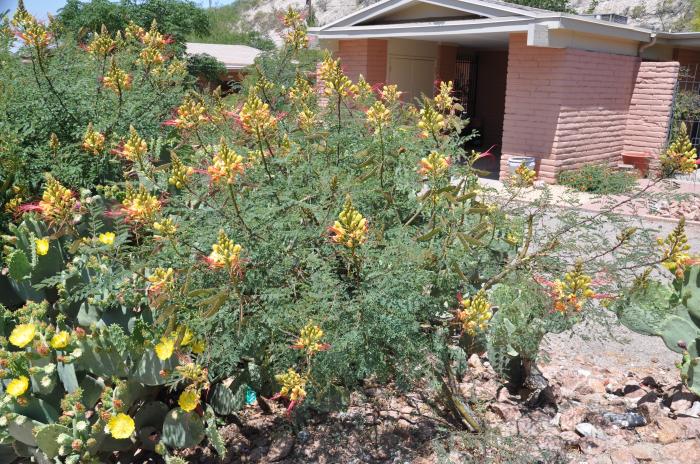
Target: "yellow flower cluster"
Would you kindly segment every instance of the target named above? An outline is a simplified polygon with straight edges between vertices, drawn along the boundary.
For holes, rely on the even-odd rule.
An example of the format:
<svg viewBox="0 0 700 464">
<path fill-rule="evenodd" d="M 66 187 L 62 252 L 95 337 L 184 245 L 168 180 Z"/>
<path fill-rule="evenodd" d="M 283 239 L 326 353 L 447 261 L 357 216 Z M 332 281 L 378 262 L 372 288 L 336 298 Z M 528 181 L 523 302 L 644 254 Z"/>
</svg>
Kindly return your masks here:
<svg viewBox="0 0 700 464">
<path fill-rule="evenodd" d="M 678 278 L 682 278 L 686 267 L 691 260 L 691 256 L 688 253 L 691 247 L 688 243 L 688 239 L 685 230 L 685 218 L 682 216 L 677 225 L 671 233 L 665 238 L 658 238 L 657 243 L 662 249 L 662 265 L 671 272 Z"/>
<path fill-rule="evenodd" d="M 107 72 L 103 78 L 103 85 L 107 88 L 120 95 L 122 92 L 131 88 L 132 78 L 127 72 L 117 66 L 115 60 L 112 59 L 109 71 Z"/>
<path fill-rule="evenodd" d="M 434 101 L 439 111 L 443 112 L 447 112 L 452 110 L 454 105 L 455 100 L 453 96 L 453 85 L 452 81 L 446 82 L 442 81 L 444 82 L 440 82 L 440 90 L 437 96 L 435 96 Z"/>
<path fill-rule="evenodd" d="M 277 119 L 271 114 L 269 105 L 265 103 L 257 96 L 255 92 L 251 92 L 240 111 L 239 115 L 241 124 L 246 131 L 254 134 L 260 139 L 266 138 L 277 126 Z"/>
<path fill-rule="evenodd" d="M 177 110 L 177 117 L 165 124 L 172 125 L 181 130 L 190 130 L 195 129 L 207 123 L 209 119 L 206 115 L 206 109 L 203 103 L 190 96 L 187 96 Z"/>
<path fill-rule="evenodd" d="M 366 218 L 363 217 L 361 213 L 354 208 L 350 199 L 348 199 L 345 204 L 343 211 L 339 214 L 339 218 L 329 230 L 332 233 L 331 240 L 336 243 L 343 245 L 348 248 L 353 249 L 366 242 L 368 227 Z"/>
<path fill-rule="evenodd" d="M 283 22 L 286 27 L 291 29 L 285 36 L 284 40 L 286 45 L 293 50 L 299 50 L 308 47 L 308 39 L 306 27 L 299 12 L 296 11 L 290 6 L 283 19 Z"/>
<path fill-rule="evenodd" d="M 122 156 L 128 160 L 135 163 L 141 163 L 148 150 L 148 146 L 146 142 L 138 133 L 132 124 L 129 131 L 129 137 L 124 144 L 121 153 Z"/>
<path fill-rule="evenodd" d="M 303 105 L 307 104 L 309 100 L 314 93 L 309 81 L 302 76 L 297 74 L 294 85 L 289 89 L 288 96 L 291 103 L 295 105 Z"/>
<path fill-rule="evenodd" d="M 122 203 L 122 209 L 128 220 L 132 221 L 140 225 L 148 224 L 152 223 L 155 217 L 161 208 L 161 202 L 157 197 L 149 193 L 143 185 L 139 185 L 139 189 L 135 189 L 128 184 L 125 197 Z"/>
<path fill-rule="evenodd" d="M 125 37 L 130 40 L 140 40 L 145 35 L 145 31 L 143 28 L 132 21 L 131 20 L 125 29 L 124 28 Z"/>
<path fill-rule="evenodd" d="M 52 132 L 49 139 L 49 147 L 54 154 L 55 154 L 60 146 L 60 142 L 57 136 L 54 132 Z"/>
<path fill-rule="evenodd" d="M 86 132 L 83 139 L 82 148 L 86 151 L 95 155 L 99 154 L 103 151 L 104 147 L 105 140 L 105 136 L 99 132 L 95 130 L 91 121 L 88 125 Z"/>
<path fill-rule="evenodd" d="M 302 132 L 307 134 L 312 132 L 317 123 L 317 115 L 307 107 L 304 107 L 298 114 L 297 119 L 298 125 Z"/>
<path fill-rule="evenodd" d="M 537 175 L 535 171 L 527 167 L 528 166 L 524 163 L 514 170 L 514 175 L 512 181 L 515 186 L 524 187 L 529 187 L 533 185 L 536 179 Z"/>
<path fill-rule="evenodd" d="M 46 176 L 46 185 L 39 204 L 42 217 L 49 223 L 60 223 L 68 220 L 72 218 L 77 203 L 76 199 L 71 191 L 59 183 L 56 179 L 49 175 Z"/>
<path fill-rule="evenodd" d="M 356 85 L 358 96 L 361 98 L 368 98 L 372 94 L 373 90 L 372 86 L 368 83 L 362 74 L 360 74 L 357 81 Z"/>
<path fill-rule="evenodd" d="M 482 331 L 486 329 L 489 321 L 492 317 L 491 306 L 487 298 L 485 290 L 481 289 L 475 294 L 473 298 L 462 299 L 460 302 L 460 308 L 457 313 L 457 319 L 466 333 L 472 336 L 476 335 L 477 331 Z"/>
<path fill-rule="evenodd" d="M 170 175 L 168 179 L 169 184 L 173 186 L 177 189 L 181 189 L 189 184 L 189 178 L 194 174 L 194 168 L 185 166 L 179 158 L 173 152 L 172 157 Z"/>
<path fill-rule="evenodd" d="M 352 82 L 343 72 L 338 59 L 333 60 L 331 56 L 327 55 L 319 66 L 317 74 L 326 95 L 329 96 L 336 94 L 341 97 L 346 97 L 358 93 L 358 88 Z"/>
<path fill-rule="evenodd" d="M 174 271 L 172 267 L 167 269 L 159 267 L 154 269 L 152 274 L 147 277 L 147 279 L 150 284 L 148 292 L 152 294 L 157 294 L 171 289 L 174 285 Z"/>
<path fill-rule="evenodd" d="M 446 127 L 445 117 L 440 113 L 431 105 L 428 105 L 420 110 L 418 126 L 422 131 L 422 136 L 427 137 L 434 136 L 432 137 L 437 137 L 442 130 Z"/>
<path fill-rule="evenodd" d="M 426 176 L 434 180 L 443 177 L 448 172 L 451 162 L 449 158 L 436 151 L 431 151 L 427 157 L 421 159 L 419 163 L 419 174 Z"/>
<path fill-rule="evenodd" d="M 569 310 L 580 311 L 586 300 L 592 297 L 595 293 L 590 286 L 592 279 L 583 272 L 583 266 L 581 262 L 577 262 L 572 271 L 566 273 L 563 280 L 554 280 L 554 309 L 559 312 L 565 313 Z"/>
<path fill-rule="evenodd" d="M 177 231 L 177 227 L 172 219 L 167 218 L 160 221 L 153 222 L 153 229 L 158 234 L 153 236 L 157 239 L 170 238 L 174 237 Z"/>
<path fill-rule="evenodd" d="M 223 182 L 229 184 L 234 184 L 238 176 L 243 174 L 245 170 L 245 165 L 243 161 L 243 157 L 239 155 L 227 145 L 223 137 L 220 143 L 220 147 L 213 157 L 212 164 L 208 167 L 208 171 L 211 177 L 213 183 Z"/>
<path fill-rule="evenodd" d="M 367 111 L 366 114 L 367 122 L 373 127 L 375 135 L 381 133 L 384 127 L 388 125 L 391 119 L 391 113 L 387 107 L 380 101 L 376 101 Z"/>
<path fill-rule="evenodd" d="M 390 106 L 398 102 L 402 93 L 398 90 L 398 86 L 394 84 L 389 85 L 384 85 L 380 92 L 381 99 L 385 102 Z"/>
<path fill-rule="evenodd" d="M 307 379 L 299 374 L 291 368 L 284 374 L 279 374 L 275 376 L 276 380 L 280 383 L 281 387 L 279 395 L 286 398 L 293 402 L 301 402 L 306 396 L 305 386 L 306 386 Z"/>
<path fill-rule="evenodd" d="M 230 238 L 229 239 L 223 230 L 219 232 L 218 240 L 216 244 L 212 245 L 212 251 L 206 260 L 214 267 L 226 267 L 233 270 L 239 267 L 242 248 L 239 244 L 235 244 Z"/>
<path fill-rule="evenodd" d="M 159 32 L 156 20 L 154 19 L 151 24 L 149 31 L 143 33 L 140 37 L 143 44 L 149 47 L 160 50 L 164 49 L 165 47 L 171 41 L 165 36 Z"/>
<path fill-rule="evenodd" d="M 40 51 L 42 51 L 48 47 L 51 36 L 46 27 L 25 11 L 24 13 L 20 13 L 18 9 L 19 16 L 15 15 L 18 19 L 15 22 L 19 28 L 18 36 L 28 45 Z"/>
<path fill-rule="evenodd" d="M 156 48 L 151 47 L 147 47 L 142 49 L 139 55 L 138 62 L 148 68 L 158 67 L 164 63 L 165 59 L 161 52 Z"/>
<path fill-rule="evenodd" d="M 88 52 L 98 58 L 105 58 L 113 51 L 116 46 L 116 41 L 111 36 L 105 26 L 103 25 L 100 33 L 95 33 L 93 38 L 87 46 L 86 48 Z"/>
<path fill-rule="evenodd" d="M 668 174 L 676 173 L 691 174 L 697 169 L 697 149 L 693 146 L 689 137 L 686 124 L 682 122 L 674 139 L 665 151 L 661 155 L 660 160 L 664 171 Z"/>
<path fill-rule="evenodd" d="M 313 356 L 315 354 L 328 348 L 328 345 L 320 342 L 324 335 L 323 330 L 318 326 L 310 323 L 301 329 L 299 337 L 293 346 L 293 348 L 304 350 L 309 356 Z"/>
</svg>

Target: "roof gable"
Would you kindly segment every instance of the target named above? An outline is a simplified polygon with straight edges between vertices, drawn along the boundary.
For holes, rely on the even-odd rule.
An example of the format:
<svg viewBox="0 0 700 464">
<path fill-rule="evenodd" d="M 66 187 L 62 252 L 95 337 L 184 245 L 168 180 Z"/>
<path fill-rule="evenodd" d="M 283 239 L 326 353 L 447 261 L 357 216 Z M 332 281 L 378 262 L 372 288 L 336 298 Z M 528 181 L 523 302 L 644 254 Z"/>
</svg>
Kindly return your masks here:
<svg viewBox="0 0 700 464">
<path fill-rule="evenodd" d="M 482 19 L 504 17 L 515 17 L 532 18 L 537 16 L 539 12 L 544 11 L 510 4 L 504 2 L 483 0 L 383 0 L 342 18 L 321 28 L 326 29 L 332 27 L 345 27 L 361 25 L 369 25 L 390 24 L 402 22 L 420 22 L 446 20 Z"/>
</svg>

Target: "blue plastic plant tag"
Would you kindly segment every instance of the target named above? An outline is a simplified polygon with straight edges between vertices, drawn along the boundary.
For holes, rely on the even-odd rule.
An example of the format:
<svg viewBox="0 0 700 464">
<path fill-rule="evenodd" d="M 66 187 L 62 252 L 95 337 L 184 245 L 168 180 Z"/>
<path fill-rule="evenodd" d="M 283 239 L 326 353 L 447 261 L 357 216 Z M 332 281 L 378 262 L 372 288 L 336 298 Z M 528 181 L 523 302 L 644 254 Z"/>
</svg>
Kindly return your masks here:
<svg viewBox="0 0 700 464">
<path fill-rule="evenodd" d="M 249 387 L 248 387 L 246 391 L 245 396 L 246 403 L 247 405 L 251 405 L 255 403 L 257 399 L 257 397 L 256 392 Z"/>
</svg>

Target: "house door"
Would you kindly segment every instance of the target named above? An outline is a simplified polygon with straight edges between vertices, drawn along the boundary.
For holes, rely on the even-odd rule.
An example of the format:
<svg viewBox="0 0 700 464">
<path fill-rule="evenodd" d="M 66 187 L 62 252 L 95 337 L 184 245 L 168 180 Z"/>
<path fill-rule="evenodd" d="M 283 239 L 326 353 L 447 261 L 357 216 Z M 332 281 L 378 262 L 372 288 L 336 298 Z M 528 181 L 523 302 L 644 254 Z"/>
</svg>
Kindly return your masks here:
<svg viewBox="0 0 700 464">
<path fill-rule="evenodd" d="M 398 85 L 400 91 L 405 92 L 402 96 L 403 101 L 412 102 L 423 94 L 427 96 L 432 97 L 434 93 L 435 63 L 435 59 L 395 56 L 389 56 L 389 62 L 388 79 L 389 83 Z"/>
</svg>

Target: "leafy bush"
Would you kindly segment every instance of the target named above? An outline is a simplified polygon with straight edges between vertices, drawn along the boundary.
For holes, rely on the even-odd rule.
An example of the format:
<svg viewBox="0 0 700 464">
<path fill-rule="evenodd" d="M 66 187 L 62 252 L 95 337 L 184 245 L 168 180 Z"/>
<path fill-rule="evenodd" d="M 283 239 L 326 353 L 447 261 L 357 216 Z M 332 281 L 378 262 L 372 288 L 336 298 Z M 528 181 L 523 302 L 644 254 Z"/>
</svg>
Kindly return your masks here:
<svg viewBox="0 0 700 464">
<path fill-rule="evenodd" d="M 152 450 L 170 459 L 177 449 L 195 446 L 207 437 L 220 454 L 225 450 L 216 432 L 216 420 L 238 410 L 251 390 L 259 406 L 269 412 L 269 400 L 282 401 L 293 418 L 343 407 L 350 393 L 368 383 L 429 388 L 441 411 L 466 430 L 481 430 L 483 425 L 456 387 L 470 352 L 488 344 L 494 364 L 521 364 L 526 378 L 535 372 L 537 346 L 546 332 L 561 330 L 602 310 L 596 301 L 604 287 L 617 288 L 633 276 L 633 262 L 650 255 L 645 235 L 626 229 L 624 220 L 601 224 L 607 213 L 584 217 L 562 210 L 552 222 L 547 191 L 533 204 L 516 203 L 531 176 L 509 185 L 501 196 L 480 186 L 472 165 L 479 155 L 464 153 L 460 119 L 450 83 L 441 83 L 437 96 L 424 98 L 419 107 L 401 102 L 399 89 L 389 84 L 376 91 L 363 79 L 352 83 L 336 60 L 326 56 L 317 67 L 299 14 L 288 12 L 285 48 L 262 58 L 233 106 L 224 101 L 219 93 L 183 95 L 177 87 L 151 87 L 147 75 L 131 82 L 160 98 L 182 98 L 172 116 L 148 121 L 171 129 L 164 142 L 148 140 L 122 122 L 117 108 L 103 110 L 121 123 L 108 138 L 95 123 L 81 133 L 81 149 L 124 172 L 92 188 L 68 188 L 52 175 L 45 175 L 40 195 L 9 205 L 15 219 L 3 238 L 3 260 L 8 272 L 0 275 L 0 302 L 5 306 L 0 326 L 0 364 L 5 395 L 1 403 L 3 451 L 73 462 L 103 462 L 114 449 L 127 461 L 137 451 Z M 18 24 L 39 38 L 45 29 L 25 16 Z M 124 74 L 113 72 L 108 85 L 124 82 Z M 614 240 L 598 231 L 623 228 Z M 66 164 L 87 155 L 75 152 Z M 575 262 L 571 256 L 588 256 L 587 261 Z M 604 270 L 606 281 L 591 278 Z M 108 58 L 121 51 L 108 48 Z M 50 154 L 51 145 L 36 150 Z"/>
<path fill-rule="evenodd" d="M 558 178 L 558 182 L 563 185 L 569 186 L 579 191 L 600 194 L 616 194 L 630 191 L 636 183 L 636 176 L 627 172 L 614 170 L 608 167 L 596 165 L 588 165 L 578 169 L 569 171 L 565 171 L 559 174 Z"/>
</svg>

